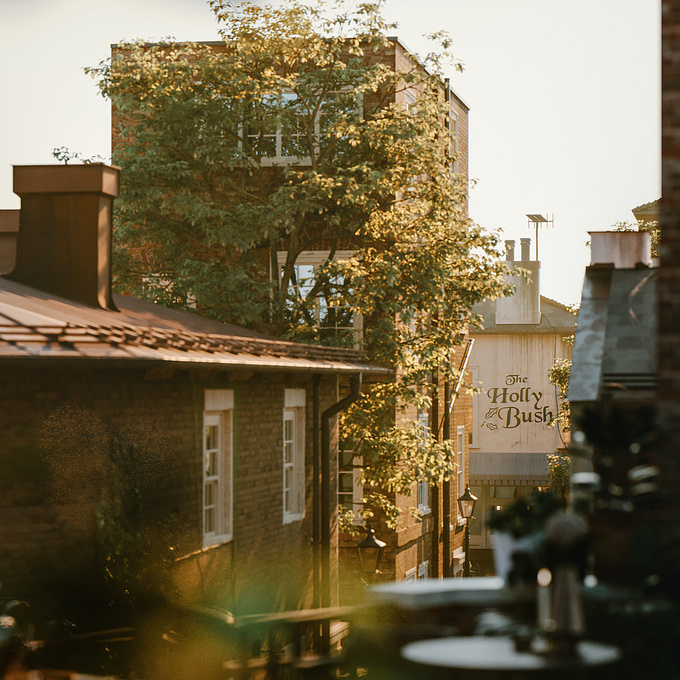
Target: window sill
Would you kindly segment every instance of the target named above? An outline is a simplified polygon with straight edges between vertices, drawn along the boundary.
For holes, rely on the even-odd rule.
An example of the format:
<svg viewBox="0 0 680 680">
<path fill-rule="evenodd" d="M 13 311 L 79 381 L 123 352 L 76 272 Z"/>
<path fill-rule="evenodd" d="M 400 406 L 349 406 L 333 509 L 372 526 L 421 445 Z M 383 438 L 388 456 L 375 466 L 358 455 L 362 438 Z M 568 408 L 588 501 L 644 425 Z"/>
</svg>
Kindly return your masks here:
<svg viewBox="0 0 680 680">
<path fill-rule="evenodd" d="M 262 167 L 283 166 L 311 166 L 311 157 L 290 157 L 264 156 L 260 158 L 260 163 Z"/>
<path fill-rule="evenodd" d="M 304 512 L 299 514 L 291 514 L 285 515 L 284 513 L 283 520 L 283 525 L 291 524 L 292 523 L 301 521 L 304 516 Z"/>
<path fill-rule="evenodd" d="M 418 507 L 418 511 L 421 517 L 429 514 L 431 514 L 432 510 L 429 506 L 419 505 Z"/>
<path fill-rule="evenodd" d="M 203 548 L 197 552 L 207 551 L 214 548 L 218 548 L 223 545 L 232 541 L 234 537 L 230 534 L 228 535 L 224 535 L 216 536 L 212 536 L 208 538 L 204 537 L 203 542 Z"/>
</svg>

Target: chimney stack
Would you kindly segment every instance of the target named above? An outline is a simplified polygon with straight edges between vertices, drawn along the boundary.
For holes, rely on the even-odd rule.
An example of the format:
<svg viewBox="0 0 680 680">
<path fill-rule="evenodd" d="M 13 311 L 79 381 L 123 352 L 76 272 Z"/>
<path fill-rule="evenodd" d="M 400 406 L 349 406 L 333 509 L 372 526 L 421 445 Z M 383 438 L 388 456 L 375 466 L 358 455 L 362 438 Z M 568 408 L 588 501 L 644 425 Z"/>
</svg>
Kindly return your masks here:
<svg viewBox="0 0 680 680">
<path fill-rule="evenodd" d="M 0 210 L 0 276 L 8 274 L 14 270 L 16 257 L 16 243 L 18 235 L 20 210 Z"/>
<path fill-rule="evenodd" d="M 651 236 L 649 232 L 632 231 L 626 232 L 606 231 L 608 232 L 588 232 L 591 240 L 591 265 L 609 265 L 619 269 L 627 269 L 634 268 L 639 265 L 649 266 L 653 264 L 651 256 Z"/>
<path fill-rule="evenodd" d="M 111 240 L 113 199 L 119 194 L 119 168 L 98 164 L 70 166 L 14 166 L 14 192 L 21 197 L 20 221 L 15 268 L 8 278 L 39 290 L 92 306 L 114 310 L 111 287 Z"/>
</svg>

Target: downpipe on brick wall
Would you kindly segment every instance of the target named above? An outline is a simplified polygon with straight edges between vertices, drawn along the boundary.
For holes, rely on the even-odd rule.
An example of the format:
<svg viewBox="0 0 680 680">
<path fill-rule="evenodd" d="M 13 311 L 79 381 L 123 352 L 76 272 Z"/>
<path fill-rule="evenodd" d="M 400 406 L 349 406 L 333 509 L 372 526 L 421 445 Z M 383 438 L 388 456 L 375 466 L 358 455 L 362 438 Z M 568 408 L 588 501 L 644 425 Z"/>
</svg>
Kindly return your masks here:
<svg viewBox="0 0 680 680">
<path fill-rule="evenodd" d="M 320 470 L 321 474 L 320 495 L 320 579 L 321 583 L 320 602 L 321 607 L 331 607 L 331 487 L 330 422 L 332 418 L 358 400 L 361 395 L 362 374 L 350 377 L 350 394 L 345 397 L 324 411 L 321 416 L 321 453 Z M 323 625 L 322 636 L 322 652 L 328 653 L 330 646 L 330 622 L 326 621 Z"/>
</svg>

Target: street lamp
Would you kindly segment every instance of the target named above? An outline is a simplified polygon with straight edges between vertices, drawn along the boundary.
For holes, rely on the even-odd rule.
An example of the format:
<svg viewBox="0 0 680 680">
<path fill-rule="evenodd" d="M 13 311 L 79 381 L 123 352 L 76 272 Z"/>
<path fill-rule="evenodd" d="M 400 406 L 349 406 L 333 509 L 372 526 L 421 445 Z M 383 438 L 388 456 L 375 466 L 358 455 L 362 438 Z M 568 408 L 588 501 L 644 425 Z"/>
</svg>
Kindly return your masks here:
<svg viewBox="0 0 680 680">
<path fill-rule="evenodd" d="M 374 529 L 369 525 L 368 530 L 368 534 L 364 540 L 356 546 L 359 557 L 361 568 L 364 573 L 379 573 L 384 550 L 386 543 L 376 538 Z"/>
<path fill-rule="evenodd" d="M 463 574 L 464 577 L 470 577 L 469 547 L 470 536 L 469 533 L 469 520 L 473 518 L 475 504 L 478 499 L 471 492 L 469 486 L 466 486 L 464 493 L 457 499 L 460 513 L 465 520 L 464 549 L 465 560 Z"/>
</svg>

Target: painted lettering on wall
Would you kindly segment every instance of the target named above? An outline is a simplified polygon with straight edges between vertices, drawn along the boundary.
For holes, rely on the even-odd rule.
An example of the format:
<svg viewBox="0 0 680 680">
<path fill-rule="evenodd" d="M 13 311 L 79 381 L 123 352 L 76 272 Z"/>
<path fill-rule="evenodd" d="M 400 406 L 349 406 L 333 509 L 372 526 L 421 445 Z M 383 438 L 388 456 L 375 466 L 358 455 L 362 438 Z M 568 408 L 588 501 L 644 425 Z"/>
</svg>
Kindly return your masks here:
<svg viewBox="0 0 680 680">
<path fill-rule="evenodd" d="M 528 423 L 543 424 L 547 425 L 553 419 L 553 413 L 548 405 L 543 404 L 543 392 L 532 388 L 528 383 L 528 378 L 519 374 L 508 374 L 503 382 L 505 386 L 493 387 L 485 391 L 490 402 L 482 426 L 492 430 L 500 428 L 507 429 L 514 429 Z"/>
</svg>

